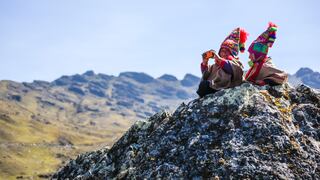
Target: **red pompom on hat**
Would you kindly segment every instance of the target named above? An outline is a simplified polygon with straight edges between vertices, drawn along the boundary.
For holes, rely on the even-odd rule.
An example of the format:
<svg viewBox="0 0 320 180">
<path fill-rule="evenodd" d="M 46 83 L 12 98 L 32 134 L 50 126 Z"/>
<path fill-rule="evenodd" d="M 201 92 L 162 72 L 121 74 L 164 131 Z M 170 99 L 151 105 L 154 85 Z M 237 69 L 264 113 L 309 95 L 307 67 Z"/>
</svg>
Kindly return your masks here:
<svg viewBox="0 0 320 180">
<path fill-rule="evenodd" d="M 245 42 L 246 42 L 249 35 L 249 33 L 247 33 L 244 29 L 240 28 L 240 39 L 239 44 L 241 53 L 243 53 L 245 50 Z"/>
</svg>

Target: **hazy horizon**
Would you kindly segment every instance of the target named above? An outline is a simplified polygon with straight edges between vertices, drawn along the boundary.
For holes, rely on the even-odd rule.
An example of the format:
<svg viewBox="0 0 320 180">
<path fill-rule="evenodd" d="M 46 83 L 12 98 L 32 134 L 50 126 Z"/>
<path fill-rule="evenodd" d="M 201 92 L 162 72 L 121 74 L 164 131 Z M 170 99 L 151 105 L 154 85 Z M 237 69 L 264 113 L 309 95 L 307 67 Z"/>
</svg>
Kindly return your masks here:
<svg viewBox="0 0 320 180">
<path fill-rule="evenodd" d="M 120 72 L 117 74 L 110 74 L 101 72 L 97 72 L 93 70 L 87 70 L 87 71 L 71 74 L 63 74 L 51 80 L 38 79 L 34 79 L 29 81 L 19 81 L 8 79 L 0 79 L 0 81 L 6 81 L 6 80 L 18 82 L 29 82 L 38 81 L 36 80 L 51 82 L 57 79 L 58 79 L 63 76 L 70 76 L 78 74 L 81 75 L 89 71 L 93 71 L 96 74 L 102 74 L 114 76 L 116 77 L 120 75 L 120 73 L 130 72 L 143 73 L 144 73 L 154 78 L 155 79 L 159 78 L 164 75 L 171 75 L 175 77 L 179 80 L 183 80 L 184 76 L 188 74 L 190 74 L 198 77 L 201 78 L 201 75 L 191 74 L 193 73 L 187 73 L 181 77 L 178 77 L 172 74 L 166 73 L 163 74 L 159 76 L 154 76 L 145 72 L 130 71 L 126 71 Z M 308 68 L 314 71 L 312 68 L 306 67 L 300 67 L 303 68 Z M 291 74 L 289 75 L 295 75 L 293 74 L 295 73 Z"/>
</svg>

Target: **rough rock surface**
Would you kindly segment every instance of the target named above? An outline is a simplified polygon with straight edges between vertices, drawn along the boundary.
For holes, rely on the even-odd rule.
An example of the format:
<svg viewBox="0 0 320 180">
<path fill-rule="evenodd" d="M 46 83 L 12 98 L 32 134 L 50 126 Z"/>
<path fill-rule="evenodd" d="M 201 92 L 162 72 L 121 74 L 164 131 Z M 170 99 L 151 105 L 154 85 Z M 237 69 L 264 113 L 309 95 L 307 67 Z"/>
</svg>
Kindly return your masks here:
<svg viewBox="0 0 320 180">
<path fill-rule="evenodd" d="M 80 155 L 58 171 L 52 179 L 153 179 L 157 178 L 166 179 L 204 179 L 208 178 L 221 179 L 242 179 L 246 178 L 259 179 L 320 179 L 320 96 L 318 92 L 306 86 L 302 85 L 294 89 L 287 85 L 275 87 L 258 87 L 244 82 L 241 86 L 231 89 L 222 90 L 214 94 L 183 104 L 172 114 L 165 112 L 158 113 L 144 121 L 137 121 L 120 140 L 116 142 L 110 150 L 104 149 Z"/>
</svg>

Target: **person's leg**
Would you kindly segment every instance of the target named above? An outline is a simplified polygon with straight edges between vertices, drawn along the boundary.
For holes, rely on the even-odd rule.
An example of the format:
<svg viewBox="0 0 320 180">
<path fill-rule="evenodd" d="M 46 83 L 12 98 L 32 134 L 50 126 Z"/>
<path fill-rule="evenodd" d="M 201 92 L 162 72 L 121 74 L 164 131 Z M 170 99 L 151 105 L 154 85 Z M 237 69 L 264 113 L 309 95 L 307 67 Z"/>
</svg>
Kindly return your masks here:
<svg viewBox="0 0 320 180">
<path fill-rule="evenodd" d="M 210 87 L 210 82 L 208 81 L 201 81 L 198 88 L 197 93 L 201 98 L 208 94 L 211 94 L 217 92 L 217 90 L 215 90 Z"/>
<path fill-rule="evenodd" d="M 277 83 L 270 79 L 265 79 L 264 82 L 269 85 L 272 86 L 276 86 L 281 84 Z"/>
</svg>

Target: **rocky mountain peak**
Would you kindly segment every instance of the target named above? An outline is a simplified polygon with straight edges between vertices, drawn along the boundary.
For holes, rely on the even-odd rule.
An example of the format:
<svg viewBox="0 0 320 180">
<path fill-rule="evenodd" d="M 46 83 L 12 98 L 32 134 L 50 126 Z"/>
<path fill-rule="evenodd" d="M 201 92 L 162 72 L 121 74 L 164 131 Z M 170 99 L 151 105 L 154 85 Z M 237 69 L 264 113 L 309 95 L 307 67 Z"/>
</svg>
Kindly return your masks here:
<svg viewBox="0 0 320 180">
<path fill-rule="evenodd" d="M 94 76 L 95 74 L 93 70 L 89 70 L 84 73 L 82 74 L 85 76 Z"/>
<path fill-rule="evenodd" d="M 308 68 L 300 68 L 295 74 L 297 77 L 301 77 L 307 74 L 314 73 L 314 71 L 312 69 Z"/>
<path fill-rule="evenodd" d="M 320 96 L 318 92 L 306 86 L 302 85 L 296 88 L 292 88 L 287 85 L 275 87 L 264 86 L 260 87 L 245 83 L 238 87 L 222 90 L 214 94 L 193 100 L 186 104 L 181 104 L 173 114 L 164 111 L 154 115 L 147 120 L 138 121 L 115 143 L 111 149 L 104 149 L 79 155 L 76 159 L 71 161 L 54 175 L 52 179 L 153 179 L 158 178 L 173 179 L 204 179 L 212 177 L 216 179 L 241 179 L 245 178 L 260 179 L 320 179 L 320 173 Z"/>
<path fill-rule="evenodd" d="M 157 79 L 168 81 L 178 81 L 178 80 L 175 76 L 167 74 L 165 74 L 161 76 Z"/>
<path fill-rule="evenodd" d="M 186 74 L 183 79 L 182 81 L 181 79 L 181 84 L 184 86 L 188 87 L 198 85 L 200 81 L 200 78 L 191 74 Z"/>
<path fill-rule="evenodd" d="M 309 68 L 300 68 L 294 75 L 297 79 L 301 81 L 301 83 L 306 84 L 314 88 L 320 89 L 320 73 L 312 70 Z M 291 79 L 293 79 L 292 77 Z"/>
<path fill-rule="evenodd" d="M 133 79 L 140 83 L 149 83 L 154 81 L 154 78 L 145 73 L 133 72 L 122 72 L 124 73 L 120 73 L 119 77 L 124 77 Z"/>
</svg>

